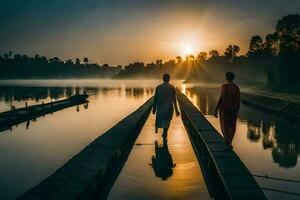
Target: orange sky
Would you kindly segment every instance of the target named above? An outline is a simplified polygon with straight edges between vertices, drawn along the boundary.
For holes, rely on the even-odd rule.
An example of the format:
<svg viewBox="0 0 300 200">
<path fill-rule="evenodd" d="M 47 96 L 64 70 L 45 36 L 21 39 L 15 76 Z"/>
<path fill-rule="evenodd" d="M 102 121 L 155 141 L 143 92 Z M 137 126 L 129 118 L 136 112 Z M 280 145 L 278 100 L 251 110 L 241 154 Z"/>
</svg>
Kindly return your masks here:
<svg viewBox="0 0 300 200">
<path fill-rule="evenodd" d="M 291 0 L 287 6 L 282 0 L 257 0 L 249 1 L 227 0 L 189 0 L 185 1 L 175 0 L 155 0 L 151 1 L 141 0 L 123 1 L 93 0 L 87 2 L 82 0 L 65 1 L 53 0 L 47 4 L 37 0 L 32 0 L 28 3 L 11 4 L 8 0 L 3 1 L 7 3 L 0 2 L 0 25 L 7 28 L 0 32 L 1 44 L 0 53 L 10 51 L 32 55 L 38 54 L 50 57 L 57 56 L 63 59 L 89 57 L 91 62 L 107 63 L 115 65 L 120 64 L 124 65 L 136 61 L 150 62 L 160 59 L 166 60 L 174 58 L 178 55 L 183 56 L 188 52 L 196 54 L 200 51 L 207 51 L 211 49 L 216 49 L 223 53 L 228 44 L 238 44 L 241 48 L 241 54 L 246 53 L 250 37 L 257 34 L 264 36 L 268 33 L 273 32 L 277 19 L 286 14 L 300 12 L 300 1 Z"/>
</svg>

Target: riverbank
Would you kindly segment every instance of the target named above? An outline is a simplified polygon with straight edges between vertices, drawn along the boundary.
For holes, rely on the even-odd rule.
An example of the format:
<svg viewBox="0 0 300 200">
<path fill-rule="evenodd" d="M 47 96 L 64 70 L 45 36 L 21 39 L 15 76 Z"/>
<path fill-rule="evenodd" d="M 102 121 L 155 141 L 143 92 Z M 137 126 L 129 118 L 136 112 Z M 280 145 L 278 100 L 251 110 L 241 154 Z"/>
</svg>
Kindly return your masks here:
<svg viewBox="0 0 300 200">
<path fill-rule="evenodd" d="M 242 96 L 242 102 L 247 105 L 252 107 L 266 111 L 271 113 L 288 119 L 295 122 L 300 122 L 300 105 L 299 101 L 295 101 L 296 99 L 291 100 L 274 96 L 270 96 L 263 94 L 243 93 Z"/>
<path fill-rule="evenodd" d="M 295 91 L 294 93 L 292 92 L 274 91 L 270 89 L 266 88 L 260 88 L 254 87 L 246 86 L 241 88 L 242 94 L 242 102 L 249 106 L 269 112 L 296 122 L 300 122 L 300 94 Z"/>
</svg>

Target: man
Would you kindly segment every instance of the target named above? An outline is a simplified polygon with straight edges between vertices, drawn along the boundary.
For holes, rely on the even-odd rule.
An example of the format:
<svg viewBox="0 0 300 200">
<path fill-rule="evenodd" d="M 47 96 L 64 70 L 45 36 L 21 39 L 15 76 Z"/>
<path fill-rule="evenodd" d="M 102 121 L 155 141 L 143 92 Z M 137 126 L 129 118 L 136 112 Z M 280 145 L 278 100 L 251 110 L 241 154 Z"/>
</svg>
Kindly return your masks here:
<svg viewBox="0 0 300 200">
<path fill-rule="evenodd" d="M 170 79 L 170 75 L 169 74 L 165 74 L 164 73 L 163 78 L 164 83 L 158 86 L 157 87 L 155 92 L 153 106 L 153 111 L 152 109 L 153 114 L 156 114 L 156 123 L 155 121 L 156 133 L 158 128 L 163 128 L 163 132 L 162 137 L 166 138 L 167 136 L 167 132 L 169 128 L 171 119 L 172 119 L 173 115 L 174 107 L 175 107 L 176 116 L 179 116 L 180 114 L 177 106 L 176 93 L 175 87 L 173 85 L 169 84 Z"/>
<path fill-rule="evenodd" d="M 227 83 L 222 85 L 222 88 L 220 97 L 215 112 L 215 117 L 218 117 L 218 110 L 220 109 L 219 113 L 220 115 L 220 122 L 222 133 L 224 137 L 226 142 L 227 148 L 228 149 L 232 148 L 232 141 L 235 134 L 236 128 L 236 123 L 239 110 L 240 106 L 240 90 L 239 88 L 233 81 L 235 77 L 235 74 L 231 72 L 227 72 L 225 75 L 226 77 Z"/>
</svg>

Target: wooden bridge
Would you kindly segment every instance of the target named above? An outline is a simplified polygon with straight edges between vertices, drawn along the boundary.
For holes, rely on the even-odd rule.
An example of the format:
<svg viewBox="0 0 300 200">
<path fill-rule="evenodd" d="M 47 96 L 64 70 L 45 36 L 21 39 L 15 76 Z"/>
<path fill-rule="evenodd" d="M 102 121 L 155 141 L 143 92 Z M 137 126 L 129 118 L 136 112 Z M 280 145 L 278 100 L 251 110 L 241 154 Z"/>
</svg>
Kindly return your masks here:
<svg viewBox="0 0 300 200">
<path fill-rule="evenodd" d="M 109 193 L 111 188 L 123 167 L 137 138 L 147 119 L 151 111 L 153 98 L 151 98 L 140 107 L 105 133 L 99 137 L 50 176 L 18 198 L 19 200 L 56 199 L 106 199 Z M 262 191 L 248 170 L 236 154 L 232 151 L 225 151 L 225 144 L 222 137 L 206 119 L 203 115 L 188 99 L 188 98 L 178 91 L 178 98 L 183 120 L 185 126 L 204 175 L 207 187 L 212 198 L 217 199 L 266 199 Z"/>
</svg>

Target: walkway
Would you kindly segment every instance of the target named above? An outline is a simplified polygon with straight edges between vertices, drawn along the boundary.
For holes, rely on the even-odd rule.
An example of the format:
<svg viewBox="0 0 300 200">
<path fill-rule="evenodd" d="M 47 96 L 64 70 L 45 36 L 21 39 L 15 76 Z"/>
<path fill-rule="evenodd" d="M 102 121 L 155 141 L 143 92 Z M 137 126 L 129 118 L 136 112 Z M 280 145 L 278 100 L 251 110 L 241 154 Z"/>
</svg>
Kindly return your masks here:
<svg viewBox="0 0 300 200">
<path fill-rule="evenodd" d="M 225 150 L 226 146 L 223 138 L 208 121 L 203 115 L 192 103 L 185 95 L 178 91 L 177 95 L 183 120 L 185 125 L 186 126 L 198 159 L 201 163 L 202 168 L 205 172 L 206 182 L 211 192 L 215 199 L 229 199 L 233 200 L 248 199 L 265 200 L 266 198 L 261 189 L 256 182 L 247 168 L 233 150 Z"/>
<path fill-rule="evenodd" d="M 183 199 L 187 200 L 192 199 L 210 199 L 198 162 L 181 119 L 180 117 L 174 117 L 172 121 L 168 136 L 167 146 L 162 145 L 161 129 L 158 134 L 154 134 L 154 126 L 155 118 L 151 113 L 144 126 L 128 159 L 114 185 L 108 197 L 109 200 L 126 199 L 141 199 L 145 200 L 160 199 L 179 199 Z M 156 151 L 156 159 L 153 160 L 154 166 L 148 164 L 152 163 L 152 156 L 155 155 L 155 140 L 160 145 Z M 169 153 L 172 155 L 173 163 L 177 165 L 172 169 L 172 161 Z M 156 168 L 156 176 L 153 167 L 153 166 Z M 162 166 L 159 168 L 155 166 Z"/>
<path fill-rule="evenodd" d="M 107 133 L 102 134 L 96 139 L 55 172 L 55 173 L 42 181 L 17 199 L 24 200 L 35 200 L 39 199 L 48 200 L 60 199 L 61 200 L 94 199 L 98 198 L 102 199 L 106 199 L 107 194 L 123 166 L 134 144 L 134 142 L 139 134 L 150 112 L 153 98 L 151 98 L 147 101 L 135 111 L 122 120 L 106 132 Z"/>
</svg>

